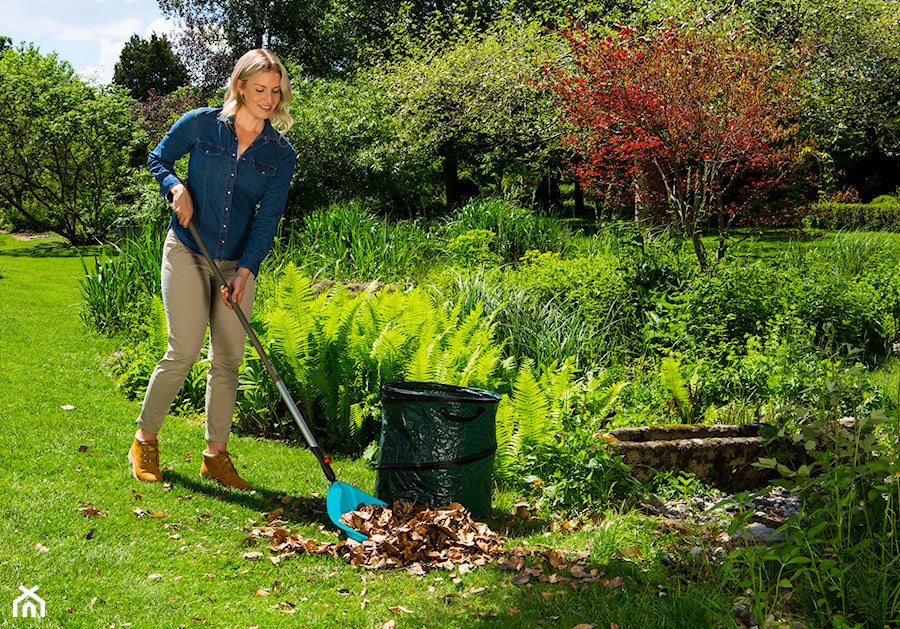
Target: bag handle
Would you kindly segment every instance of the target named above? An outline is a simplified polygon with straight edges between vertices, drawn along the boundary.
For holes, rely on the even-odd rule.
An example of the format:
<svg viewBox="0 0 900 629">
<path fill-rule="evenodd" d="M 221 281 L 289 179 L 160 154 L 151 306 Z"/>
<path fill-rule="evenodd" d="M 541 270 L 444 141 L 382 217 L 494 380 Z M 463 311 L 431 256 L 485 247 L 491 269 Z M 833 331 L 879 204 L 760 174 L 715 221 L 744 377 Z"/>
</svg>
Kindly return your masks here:
<svg viewBox="0 0 900 629">
<path fill-rule="evenodd" d="M 473 421 L 482 415 L 486 410 L 484 406 L 479 406 L 473 416 L 469 417 L 453 414 L 446 407 L 442 407 L 438 410 L 445 420 L 458 423 L 463 423 Z"/>
</svg>

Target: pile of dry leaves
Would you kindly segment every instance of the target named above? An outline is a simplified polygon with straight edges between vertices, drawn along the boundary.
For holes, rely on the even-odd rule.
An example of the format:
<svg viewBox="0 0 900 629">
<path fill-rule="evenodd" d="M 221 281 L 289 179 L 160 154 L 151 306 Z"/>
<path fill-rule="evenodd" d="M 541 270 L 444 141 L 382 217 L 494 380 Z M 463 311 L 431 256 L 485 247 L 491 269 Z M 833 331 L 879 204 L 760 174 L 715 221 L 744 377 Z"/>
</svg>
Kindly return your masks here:
<svg viewBox="0 0 900 629">
<path fill-rule="evenodd" d="M 368 536 L 362 543 L 351 540 L 322 543 L 312 539 L 290 534 L 275 521 L 270 521 L 270 526 L 253 528 L 254 536 L 272 538 L 269 549 L 279 554 L 277 559 L 296 553 L 330 554 L 353 565 L 375 569 L 386 568 L 404 569 L 414 574 L 424 574 L 433 569 L 451 569 L 464 564 L 482 566 L 502 554 L 502 539 L 486 525 L 475 521 L 464 507 L 457 503 L 439 509 L 397 501 L 389 508 L 372 504 L 343 515 L 342 520 L 350 527 Z"/>
<path fill-rule="evenodd" d="M 350 527 L 368 536 L 366 541 L 321 542 L 290 533 L 280 525 L 281 508 L 267 515 L 268 526 L 253 528 L 253 539 L 271 539 L 268 548 L 276 554 L 268 559 L 274 563 L 297 553 L 329 554 L 354 566 L 376 569 L 403 569 L 411 573 L 422 575 L 436 569 L 458 570 L 461 575 L 476 567 L 492 563 L 499 569 L 516 573 L 509 581 L 514 585 L 541 584 L 558 584 L 582 592 L 593 583 L 614 591 L 624 585 L 621 577 L 608 575 L 597 569 L 587 569 L 580 564 L 591 555 L 587 550 L 568 554 L 545 545 L 528 551 L 520 547 L 504 549 L 503 539 L 486 525 L 473 520 L 463 505 L 455 503 L 447 507 L 434 509 L 397 500 L 390 508 L 372 505 L 344 514 L 342 520 Z M 245 558 L 262 558 L 262 552 L 246 553 Z"/>
</svg>

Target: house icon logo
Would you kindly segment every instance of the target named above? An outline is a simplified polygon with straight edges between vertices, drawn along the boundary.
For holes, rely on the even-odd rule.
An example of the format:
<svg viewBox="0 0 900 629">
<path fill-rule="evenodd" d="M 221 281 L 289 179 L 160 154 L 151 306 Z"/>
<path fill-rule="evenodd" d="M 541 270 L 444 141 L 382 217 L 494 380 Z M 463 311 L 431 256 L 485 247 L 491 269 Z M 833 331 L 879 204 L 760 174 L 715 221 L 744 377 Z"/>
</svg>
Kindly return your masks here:
<svg viewBox="0 0 900 629">
<path fill-rule="evenodd" d="M 23 586 L 19 586 L 19 590 L 23 593 L 13 602 L 13 617 L 45 617 L 45 601 L 34 593 L 38 590 L 38 586 L 29 589 Z"/>
</svg>

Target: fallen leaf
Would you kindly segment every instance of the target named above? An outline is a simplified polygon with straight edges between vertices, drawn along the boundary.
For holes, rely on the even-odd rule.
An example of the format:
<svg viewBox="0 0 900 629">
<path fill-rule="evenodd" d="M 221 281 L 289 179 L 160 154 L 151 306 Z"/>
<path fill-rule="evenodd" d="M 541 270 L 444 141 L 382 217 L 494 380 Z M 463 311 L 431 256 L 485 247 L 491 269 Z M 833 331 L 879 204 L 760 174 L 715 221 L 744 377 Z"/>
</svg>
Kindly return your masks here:
<svg viewBox="0 0 900 629">
<path fill-rule="evenodd" d="M 73 405 L 67 404 L 66 405 L 62 405 L 60 408 L 67 411 L 72 410 L 75 408 Z"/>
<path fill-rule="evenodd" d="M 515 505 L 516 513 L 516 517 L 523 520 L 531 520 L 532 518 L 528 503 L 520 503 Z"/>
<path fill-rule="evenodd" d="M 394 629 L 395 627 L 395 623 L 393 620 L 389 620 L 382 625 L 381 625 L 380 629 Z"/>
<path fill-rule="evenodd" d="M 78 452 L 82 453 L 86 452 L 89 448 L 89 446 L 85 445 L 80 445 L 78 448 Z"/>
<path fill-rule="evenodd" d="M 48 548 L 39 543 L 34 543 L 34 548 L 39 552 L 49 552 Z"/>
<path fill-rule="evenodd" d="M 550 549 L 545 555 L 548 561 L 553 569 L 558 569 L 564 566 L 565 562 L 556 550 Z"/>
<path fill-rule="evenodd" d="M 253 592 L 254 595 L 261 597 L 268 596 L 269 592 L 269 590 L 264 588 L 260 588 Z"/>
<path fill-rule="evenodd" d="M 148 577 L 147 578 L 152 580 L 159 579 L 163 578 L 163 575 L 159 573 L 155 573 L 148 575 Z"/>
<path fill-rule="evenodd" d="M 264 557 L 264 553 L 257 551 L 252 551 L 242 555 L 243 558 L 247 560 L 253 560 L 258 559 Z"/>
<path fill-rule="evenodd" d="M 572 628 L 575 629 L 594 629 L 594 625 L 593 624 L 589 624 L 581 623 Z"/>
<path fill-rule="evenodd" d="M 394 613 L 404 613 L 413 614 L 414 612 L 402 606 L 392 606 L 394 607 L 389 607 L 389 610 Z"/>
</svg>

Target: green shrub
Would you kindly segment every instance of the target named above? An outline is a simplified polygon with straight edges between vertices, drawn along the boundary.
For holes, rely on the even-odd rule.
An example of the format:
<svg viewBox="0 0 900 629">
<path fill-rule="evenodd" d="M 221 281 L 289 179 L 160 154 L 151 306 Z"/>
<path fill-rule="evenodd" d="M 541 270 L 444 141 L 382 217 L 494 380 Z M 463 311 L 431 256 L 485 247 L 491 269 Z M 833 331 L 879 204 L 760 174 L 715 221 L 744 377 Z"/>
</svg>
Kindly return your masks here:
<svg viewBox="0 0 900 629">
<path fill-rule="evenodd" d="M 896 199 L 888 200 L 880 197 L 881 202 L 869 204 L 851 203 L 826 203 L 814 204 L 808 213 L 808 221 L 815 227 L 834 230 L 843 229 L 865 229 L 885 231 L 900 231 L 900 202 Z"/>
<path fill-rule="evenodd" d="M 332 79 L 306 79 L 295 83 L 291 112 L 296 122 L 287 135 L 298 153 L 297 164 L 291 186 L 291 197 L 285 212 L 286 219 L 292 220 L 323 207 L 355 199 L 384 210 L 413 210 L 439 202 L 441 190 L 440 178 L 433 175 L 429 164 L 410 159 L 396 141 L 397 123 L 389 110 L 388 95 L 362 71 L 356 80 Z"/>
<path fill-rule="evenodd" d="M 472 201 L 444 221 L 443 230 L 446 239 L 450 241 L 472 230 L 483 230 L 497 234 L 491 249 L 506 263 L 515 264 L 529 250 L 564 252 L 571 245 L 572 237 L 567 227 L 556 218 L 540 216 L 531 211 L 499 197 L 479 198 Z"/>
<path fill-rule="evenodd" d="M 476 267 L 496 266 L 502 262 L 501 257 L 492 251 L 492 246 L 496 240 L 496 234 L 492 231 L 481 229 L 472 229 L 453 238 L 447 245 L 453 263 L 463 266 Z"/>
<path fill-rule="evenodd" d="M 782 477 L 778 484 L 801 495 L 804 508 L 779 528 L 788 541 L 770 550 L 751 546 L 734 550 L 725 565 L 742 589 L 747 588 L 758 602 L 775 600 L 787 590 L 802 607 L 809 622 L 816 626 L 880 628 L 893 625 L 900 615 L 900 546 L 896 534 L 900 513 L 900 485 L 897 478 L 899 424 L 894 420 L 889 423 L 882 410 L 851 409 L 852 424 L 841 422 L 847 410 L 844 403 L 863 374 L 859 367 L 836 362 L 826 377 L 812 389 L 810 404 L 783 409 L 778 424 L 780 429 L 774 437 L 791 439 L 808 454 L 805 462 L 785 457 L 760 459 L 759 466 L 777 470 Z M 732 523 L 732 532 L 745 525 L 752 512 L 746 511 Z"/>
<path fill-rule="evenodd" d="M 528 251 L 522 259 L 523 263 L 514 280 L 518 283 L 533 290 L 539 299 L 545 301 L 553 300 L 577 304 L 581 315 L 596 323 L 598 333 L 606 337 L 621 334 L 624 327 L 633 325 L 635 319 L 634 302 L 628 279 L 620 268 L 621 264 L 616 256 L 597 254 L 587 257 L 564 259 L 556 253 Z"/>
<path fill-rule="evenodd" d="M 293 263 L 312 276 L 323 276 L 330 279 L 371 281 L 376 279 L 387 281 L 402 280 L 423 275 L 433 264 L 437 254 L 437 245 L 420 222 L 412 220 L 393 221 L 376 215 L 359 202 L 353 201 L 345 203 L 337 203 L 306 215 L 301 222 L 287 225 L 285 238 L 276 240 L 265 272 L 277 272 L 289 263 Z"/>
</svg>

